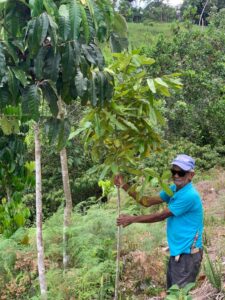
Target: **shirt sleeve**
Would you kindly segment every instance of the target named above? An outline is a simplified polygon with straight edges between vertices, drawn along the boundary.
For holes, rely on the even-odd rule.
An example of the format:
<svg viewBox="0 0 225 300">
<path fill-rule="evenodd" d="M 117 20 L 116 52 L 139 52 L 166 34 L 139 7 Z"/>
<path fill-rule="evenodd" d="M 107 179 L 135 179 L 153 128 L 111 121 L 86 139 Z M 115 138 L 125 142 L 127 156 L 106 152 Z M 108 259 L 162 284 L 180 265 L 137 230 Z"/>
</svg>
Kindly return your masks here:
<svg viewBox="0 0 225 300">
<path fill-rule="evenodd" d="M 167 203 L 169 203 L 170 198 L 169 194 L 168 196 L 164 190 L 163 190 L 161 191 L 160 191 L 159 195 L 162 200 Z"/>
<path fill-rule="evenodd" d="M 164 190 L 161 190 L 159 194 L 160 197 L 164 202 L 169 203 L 169 202 L 171 198 Z M 174 193 L 176 189 L 175 185 L 171 185 L 170 188 L 173 193 Z"/>
<path fill-rule="evenodd" d="M 168 208 L 175 216 L 180 216 L 186 213 L 192 209 L 194 205 L 194 197 L 188 197 L 182 196 L 184 197 L 180 197 L 173 200 L 176 200 L 171 203 L 169 203 Z"/>
</svg>

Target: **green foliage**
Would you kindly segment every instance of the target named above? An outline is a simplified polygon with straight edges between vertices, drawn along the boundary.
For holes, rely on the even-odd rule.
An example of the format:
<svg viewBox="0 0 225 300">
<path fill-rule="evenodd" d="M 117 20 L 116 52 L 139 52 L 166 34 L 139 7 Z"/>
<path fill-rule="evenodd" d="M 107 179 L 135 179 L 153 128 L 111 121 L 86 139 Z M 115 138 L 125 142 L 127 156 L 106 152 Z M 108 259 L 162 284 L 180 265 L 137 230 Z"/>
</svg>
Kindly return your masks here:
<svg viewBox="0 0 225 300">
<path fill-rule="evenodd" d="M 207 30 L 201 31 L 192 26 L 189 31 L 181 30 L 179 24 L 174 30 L 175 34 L 172 41 L 163 36 L 159 38 L 155 46 L 151 47 L 146 47 L 143 51 L 156 60 L 155 64 L 149 67 L 149 73 L 154 74 L 174 72 L 181 72 L 184 86 L 183 90 L 178 94 L 173 95 L 169 101 L 165 100 L 166 102 L 165 115 L 168 120 L 168 129 L 166 133 L 166 138 L 170 139 L 175 139 L 181 136 L 186 138 L 200 145 L 211 144 L 211 145 L 220 144 L 224 144 L 223 134 L 224 114 L 224 98 L 223 75 L 225 71 L 224 66 L 224 47 L 225 36 L 223 32 L 214 30 L 209 31 Z"/>
<path fill-rule="evenodd" d="M 169 295 L 164 299 L 169 300 L 192 300 L 192 297 L 189 295 L 188 294 L 191 289 L 195 286 L 195 283 L 188 283 L 184 288 L 180 288 L 176 285 L 173 285 L 169 290 Z"/>
<path fill-rule="evenodd" d="M 157 173 L 162 173 L 164 169 L 168 169 L 172 160 L 177 154 L 182 153 L 187 153 L 196 159 L 196 170 L 207 170 L 217 165 L 221 165 L 224 166 L 224 153 L 223 155 L 224 148 L 223 146 L 212 148 L 209 144 L 202 147 L 195 144 L 185 139 L 181 139 L 171 144 L 168 142 L 166 140 L 162 146 L 162 152 L 152 153 L 151 157 L 147 158 L 144 163 L 145 167 L 149 167 L 154 169 Z"/>
<path fill-rule="evenodd" d="M 78 99 L 85 105 L 89 100 L 93 106 L 100 106 L 111 99 L 113 91 L 113 82 L 110 74 L 104 70 L 104 59 L 96 41 L 104 41 L 109 37 L 112 26 L 114 13 L 110 1 L 82 1 L 78 0 L 58 1 L 49 0 L 24 2 L 19 0 L 5 2 L 5 5 L 0 6 L 0 18 L 3 24 L 2 31 L 2 39 L 0 43 L 0 64 L 1 68 L 0 79 L 0 94 L 4 100 L 1 104 L 2 110 L 8 103 L 14 107 L 21 104 L 22 110 L 22 122 L 33 119 L 38 122 L 41 112 L 39 108 L 43 108 L 43 100 L 46 100 L 51 112 L 55 119 L 58 117 L 58 99 L 62 98 L 65 103 L 70 104 L 73 100 Z M 58 119 L 54 122 L 50 119 L 47 125 L 54 127 L 51 131 L 51 141 L 54 136 L 54 142 L 59 150 L 64 147 L 68 136 L 69 127 L 67 119 L 59 125 Z M 17 132 L 19 126 L 15 120 L 3 115 L 0 119 L 0 126 L 6 134 Z M 17 21 L 12 23 L 13 15 L 17 16 Z"/>
<path fill-rule="evenodd" d="M 214 288 L 215 288 L 219 291 L 221 291 L 222 287 L 222 267 L 221 262 L 212 262 L 205 248 L 205 259 L 206 257 L 204 264 L 204 271 L 208 279 Z"/>
<path fill-rule="evenodd" d="M 86 201 L 90 196 L 100 197 L 101 195 L 101 190 L 98 186 L 98 180 L 96 176 L 84 174 L 84 176 L 77 178 L 71 186 L 72 193 L 74 196 L 74 203 L 76 204 L 82 201 Z"/>
<path fill-rule="evenodd" d="M 168 96 L 170 95 L 169 88 L 178 89 L 182 87 L 175 75 L 169 75 L 159 78 L 154 79 L 147 77 L 145 66 L 154 63 L 154 60 L 141 55 L 136 50 L 131 53 L 115 54 L 115 62 L 110 68 L 115 78 L 115 91 L 113 99 L 110 103 L 101 110 L 97 108 L 89 111 L 85 116 L 81 123 L 81 128 L 77 129 L 77 134 L 83 132 L 86 151 L 91 144 L 92 149 L 91 153 L 93 161 L 104 161 L 103 168 L 100 178 L 103 178 L 106 174 L 111 172 L 115 174 L 119 171 L 126 170 L 132 171 L 136 173 L 135 170 L 138 159 L 148 156 L 150 152 L 155 151 L 160 145 L 159 124 L 163 124 L 163 119 L 158 109 L 158 103 L 154 96 L 155 93 Z"/>
<path fill-rule="evenodd" d="M 62 260 L 63 242 L 62 237 L 63 213 L 62 208 L 44 223 L 43 233 L 45 248 L 45 259 L 47 267 L 46 274 L 48 285 L 48 291 L 50 299 L 62 299 L 73 297 L 80 299 L 111 299 L 113 295 L 114 291 L 116 247 L 116 226 L 115 221 L 116 215 L 114 207 L 116 204 L 112 198 L 109 203 L 102 205 L 97 205 L 93 206 L 87 211 L 85 215 L 75 212 L 73 213 L 71 226 L 68 231 L 69 239 L 68 252 L 71 258 L 69 268 L 67 272 L 62 272 Z M 7 299 L 13 299 L 13 295 L 17 294 L 20 299 L 34 299 L 39 296 L 38 285 L 38 278 L 36 262 L 36 247 L 35 228 L 31 228 L 27 231 L 21 229 L 15 232 L 10 238 L 6 239 L 0 236 L 0 280 L 1 296 L 7 295 Z M 149 253 L 161 244 L 165 229 L 163 225 L 158 223 L 152 226 L 137 224 L 123 231 L 123 248 L 125 253 L 137 249 L 137 244 L 140 251 L 144 250 Z M 125 213 L 141 213 L 141 207 L 134 203 L 135 211 L 127 201 L 125 195 L 122 196 L 122 206 Z M 142 239 L 147 233 L 148 239 Z"/>
<path fill-rule="evenodd" d="M 21 196 L 14 193 L 11 202 L 7 203 L 5 199 L 3 197 L 2 202 L 0 206 L 0 234 L 4 233 L 5 237 L 10 237 L 18 228 L 24 226 L 26 221 L 26 220 L 30 215 L 29 209 L 22 203 L 20 198 Z"/>
<path fill-rule="evenodd" d="M 0 156 L 0 197 L 1 201 L 0 206 L 0 233 L 4 233 L 4 235 L 9 236 L 14 232 L 20 227 L 24 225 L 26 221 L 29 216 L 29 211 L 22 202 L 23 198 L 24 189 L 34 185 L 33 169 L 31 164 L 25 162 L 26 146 L 24 142 L 24 137 L 21 132 L 20 135 L 12 134 L 6 136 L 0 133 L 0 143 L 1 147 Z M 24 130 L 26 132 L 27 129 L 21 126 L 21 130 Z"/>
<path fill-rule="evenodd" d="M 155 0 L 157 1 L 152 1 L 147 5 L 143 11 L 143 17 L 145 20 L 149 20 L 159 22 L 170 22 L 176 20 L 176 8 L 163 2 L 164 1 L 159 1 Z"/>
<path fill-rule="evenodd" d="M 102 189 L 102 196 L 108 196 L 112 190 L 113 188 L 112 184 L 110 180 L 99 180 L 98 183 L 99 187 L 103 188 Z"/>
<path fill-rule="evenodd" d="M 97 205 L 90 208 L 85 215 L 74 213 L 72 224 L 68 232 L 69 236 L 69 241 L 68 250 L 71 258 L 69 271 L 63 275 L 61 270 L 62 258 L 61 254 L 62 250 L 62 243 L 61 228 L 63 220 L 61 210 L 49 219 L 44 226 L 45 256 L 51 261 L 52 267 L 46 273 L 51 298 L 57 299 L 69 297 L 75 297 L 79 299 L 111 299 L 114 291 L 116 247 L 116 227 L 115 222 L 116 214 L 114 209 L 110 200 L 109 204 L 102 206 Z M 153 224 L 154 227 L 140 224 L 129 229 L 128 227 L 124 232 L 123 237 L 123 248 L 125 252 L 135 250 L 138 242 L 139 249 L 144 249 L 149 252 L 154 251 L 162 242 L 163 233 L 165 229 L 161 224 Z M 125 213 L 131 213 L 129 204 L 129 209 L 123 201 L 123 208 Z M 148 232 L 148 238 L 146 241 L 141 237 Z M 137 205 L 136 212 L 140 211 Z"/>
<path fill-rule="evenodd" d="M 225 8 L 222 8 L 221 10 L 217 12 L 217 11 L 211 13 L 209 17 L 209 21 L 210 25 L 220 30 L 223 30 L 225 27 Z"/>
</svg>

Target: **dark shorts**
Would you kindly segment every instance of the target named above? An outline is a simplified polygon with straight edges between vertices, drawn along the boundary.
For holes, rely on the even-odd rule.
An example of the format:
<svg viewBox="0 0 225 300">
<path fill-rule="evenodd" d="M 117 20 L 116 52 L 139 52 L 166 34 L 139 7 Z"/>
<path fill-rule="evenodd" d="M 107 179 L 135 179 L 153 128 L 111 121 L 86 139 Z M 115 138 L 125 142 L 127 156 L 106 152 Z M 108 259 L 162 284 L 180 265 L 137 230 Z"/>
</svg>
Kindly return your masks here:
<svg viewBox="0 0 225 300">
<path fill-rule="evenodd" d="M 169 289 L 172 285 L 177 284 L 180 288 L 184 287 L 187 283 L 195 282 L 197 276 L 199 272 L 202 259 L 202 251 L 199 252 L 194 254 L 181 254 L 179 259 L 180 260 L 176 261 L 174 256 L 171 256 L 168 263 L 167 276 L 167 288 Z"/>
</svg>

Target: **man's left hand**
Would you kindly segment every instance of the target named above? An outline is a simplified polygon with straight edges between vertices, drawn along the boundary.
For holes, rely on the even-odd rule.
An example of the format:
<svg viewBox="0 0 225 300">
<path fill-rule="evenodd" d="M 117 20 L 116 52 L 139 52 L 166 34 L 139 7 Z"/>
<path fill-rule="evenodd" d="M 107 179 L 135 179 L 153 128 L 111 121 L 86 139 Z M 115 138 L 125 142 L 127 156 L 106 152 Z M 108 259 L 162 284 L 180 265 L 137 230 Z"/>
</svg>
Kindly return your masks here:
<svg viewBox="0 0 225 300">
<path fill-rule="evenodd" d="M 135 217 L 136 216 L 124 215 L 120 215 L 117 219 L 117 226 L 121 226 L 125 227 L 133 223 L 134 223 Z"/>
</svg>

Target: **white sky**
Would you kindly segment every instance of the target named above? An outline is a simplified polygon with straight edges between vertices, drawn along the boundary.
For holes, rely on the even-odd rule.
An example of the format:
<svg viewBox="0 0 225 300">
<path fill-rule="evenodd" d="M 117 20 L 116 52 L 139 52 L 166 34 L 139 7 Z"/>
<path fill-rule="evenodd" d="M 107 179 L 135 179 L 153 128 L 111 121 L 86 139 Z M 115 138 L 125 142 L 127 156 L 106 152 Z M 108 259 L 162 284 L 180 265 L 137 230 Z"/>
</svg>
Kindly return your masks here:
<svg viewBox="0 0 225 300">
<path fill-rule="evenodd" d="M 165 3 L 167 3 L 172 6 L 176 6 L 182 4 L 183 0 L 164 0 Z M 146 5 L 146 1 L 140 0 L 135 0 L 133 4 L 136 6 L 139 6 L 144 7 Z"/>
<path fill-rule="evenodd" d="M 169 5 L 170 4 L 172 6 L 176 6 L 182 4 L 183 0 L 169 0 L 167 1 Z"/>
</svg>

